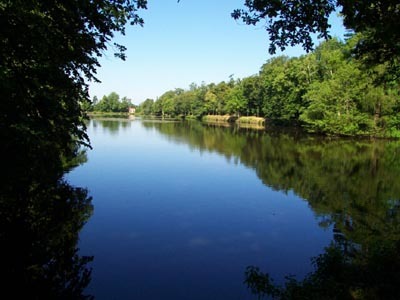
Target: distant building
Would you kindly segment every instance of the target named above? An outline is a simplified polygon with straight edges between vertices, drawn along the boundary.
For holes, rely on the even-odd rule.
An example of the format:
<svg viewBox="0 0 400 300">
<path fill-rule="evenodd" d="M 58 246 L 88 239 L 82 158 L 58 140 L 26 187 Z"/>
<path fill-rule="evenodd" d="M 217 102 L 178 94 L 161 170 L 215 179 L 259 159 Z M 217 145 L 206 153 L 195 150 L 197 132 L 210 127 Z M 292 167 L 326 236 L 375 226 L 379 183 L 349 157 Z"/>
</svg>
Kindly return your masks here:
<svg viewBox="0 0 400 300">
<path fill-rule="evenodd" d="M 128 112 L 130 114 L 135 114 L 136 108 L 134 107 L 129 107 Z"/>
</svg>

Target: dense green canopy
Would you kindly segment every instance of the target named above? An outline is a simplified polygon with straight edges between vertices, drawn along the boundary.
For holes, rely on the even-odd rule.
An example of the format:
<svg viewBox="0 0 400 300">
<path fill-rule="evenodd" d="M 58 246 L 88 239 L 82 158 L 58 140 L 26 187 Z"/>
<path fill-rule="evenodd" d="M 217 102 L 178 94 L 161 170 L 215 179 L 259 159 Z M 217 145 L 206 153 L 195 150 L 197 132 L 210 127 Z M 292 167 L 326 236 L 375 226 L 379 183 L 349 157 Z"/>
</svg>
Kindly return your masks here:
<svg viewBox="0 0 400 300">
<path fill-rule="evenodd" d="M 312 132 L 334 135 L 393 137 L 400 137 L 400 84 L 399 80 L 390 75 L 390 64 L 383 63 L 367 67 L 362 60 L 351 55 L 354 47 L 362 39 L 362 35 L 354 35 L 345 42 L 333 38 L 322 43 L 312 52 L 304 56 L 291 58 L 284 56 L 271 58 L 261 67 L 258 74 L 241 79 L 198 86 L 193 84 L 186 90 L 178 89 L 166 92 L 155 101 L 147 101 L 139 106 L 138 112 L 163 116 L 201 117 L 208 114 L 226 114 L 262 116 L 266 118 L 268 123 L 275 123 L 291 125 L 299 125 Z"/>
<path fill-rule="evenodd" d="M 246 24 L 253 25 L 265 21 L 265 28 L 268 33 L 271 43 L 269 49 L 270 53 L 275 53 L 277 48 L 283 50 L 288 46 L 300 44 L 309 52 L 313 47 L 312 34 L 317 34 L 318 37 L 326 38 L 330 36 L 329 30 L 331 26 L 328 19 L 332 12 L 339 12 L 343 18 L 344 25 L 349 29 L 357 33 L 363 33 L 363 39 L 358 42 L 357 49 L 360 54 L 368 56 L 373 60 L 379 62 L 389 61 L 398 62 L 400 51 L 400 34 L 398 30 L 400 23 L 400 3 L 396 0 L 375 1 L 367 0 L 363 1 L 343 0 L 315 0 L 311 1 L 291 0 L 278 0 L 274 1 L 262 0 L 245 0 L 246 9 L 237 9 L 231 15 L 236 19 L 242 19 Z"/>
</svg>

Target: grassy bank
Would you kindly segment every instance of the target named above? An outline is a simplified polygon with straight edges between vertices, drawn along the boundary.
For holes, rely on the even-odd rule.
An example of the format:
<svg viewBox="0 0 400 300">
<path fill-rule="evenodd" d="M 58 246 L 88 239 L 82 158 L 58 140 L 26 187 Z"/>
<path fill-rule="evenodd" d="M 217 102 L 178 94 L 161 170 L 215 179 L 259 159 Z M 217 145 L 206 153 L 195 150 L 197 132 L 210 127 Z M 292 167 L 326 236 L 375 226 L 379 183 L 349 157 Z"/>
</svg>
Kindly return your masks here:
<svg viewBox="0 0 400 300">
<path fill-rule="evenodd" d="M 228 115 L 207 115 L 202 118 L 202 121 L 206 123 L 221 124 L 225 124 L 228 126 L 235 124 L 239 127 L 248 128 L 261 129 L 265 129 L 265 119 L 260 117 L 253 116 L 245 117 L 239 117 Z"/>
<path fill-rule="evenodd" d="M 126 112 L 89 112 L 86 114 L 90 117 L 128 117 L 130 114 Z"/>
<path fill-rule="evenodd" d="M 229 115 L 204 115 L 202 119 L 203 122 L 218 123 L 220 122 L 225 123 L 234 123 L 237 119 L 237 117 Z"/>
<path fill-rule="evenodd" d="M 237 123 L 240 124 L 249 124 L 263 126 L 265 125 L 265 119 L 261 117 L 249 116 L 247 117 L 241 117 L 236 120 Z"/>
</svg>

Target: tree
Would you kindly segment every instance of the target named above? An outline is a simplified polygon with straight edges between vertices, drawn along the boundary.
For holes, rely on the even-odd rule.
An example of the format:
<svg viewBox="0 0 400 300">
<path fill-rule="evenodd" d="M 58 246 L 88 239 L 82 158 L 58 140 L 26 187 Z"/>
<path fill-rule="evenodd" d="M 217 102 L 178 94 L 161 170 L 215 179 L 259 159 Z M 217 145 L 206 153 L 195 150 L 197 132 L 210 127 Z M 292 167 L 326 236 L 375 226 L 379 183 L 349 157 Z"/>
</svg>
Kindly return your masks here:
<svg viewBox="0 0 400 300">
<path fill-rule="evenodd" d="M 243 94 L 243 89 L 241 85 L 240 84 L 236 84 L 236 86 L 232 89 L 231 89 L 226 102 L 226 111 L 231 114 L 233 113 L 237 116 L 240 117 L 240 115 L 246 113 L 246 109 L 248 104 L 246 99 Z"/>
<path fill-rule="evenodd" d="M 93 110 L 103 112 L 128 112 L 129 107 L 133 106 L 132 105 L 130 98 L 129 100 L 125 95 L 121 100 L 119 95 L 115 92 L 111 92 L 108 96 L 104 95 L 101 100 L 97 104 L 93 105 Z"/>
<path fill-rule="evenodd" d="M 93 105 L 96 105 L 99 101 L 97 96 L 94 96 L 92 101 Z"/>
<path fill-rule="evenodd" d="M 128 98 L 125 95 L 121 100 L 120 107 L 120 111 L 123 112 L 128 112 L 130 107 L 136 107 L 136 106 L 132 104 L 132 100 Z"/>
<path fill-rule="evenodd" d="M 56 0 L 52 1 L 24 0 L 7 1 L 0 0 L 0 9 L 0 89 L 2 101 L 0 103 L 0 121 L 1 125 L 0 137 L 4 142 L 0 150 L 9 156 L 3 173 L 8 175 L 2 182 L 6 187 L 10 183 L 40 181 L 52 174 L 57 178 L 62 175 L 61 156 L 73 156 L 71 143 L 88 144 L 88 138 L 85 131 L 84 114 L 81 103 L 89 101 L 87 81 L 96 81 L 96 69 L 99 65 L 98 58 L 107 47 L 115 32 L 124 33 L 124 28 L 127 23 L 142 25 L 143 21 L 137 14 L 138 9 L 146 8 L 146 0 L 102 0 L 94 1 Z M 115 44 L 117 51 L 116 56 L 125 59 L 124 46 Z"/>
<path fill-rule="evenodd" d="M 110 111 L 114 112 L 118 112 L 120 107 L 120 98 L 118 94 L 114 92 L 111 92 L 108 96 L 107 98 L 109 103 Z"/>
<path fill-rule="evenodd" d="M 291 60 L 285 56 L 280 56 L 269 60 L 263 66 L 260 72 L 263 100 L 263 112 L 266 118 L 278 123 L 289 123 L 296 120 L 300 107 L 296 89 L 298 88 L 294 84 L 294 80 L 289 75 L 289 68 Z"/>
<path fill-rule="evenodd" d="M 217 96 L 210 90 L 208 90 L 205 94 L 204 98 L 205 104 L 205 108 L 207 112 L 212 114 L 216 114 L 217 106 Z"/>
<path fill-rule="evenodd" d="M 146 99 L 144 102 L 139 105 L 138 109 L 138 113 L 141 113 L 145 115 L 151 115 L 153 112 L 154 100 L 152 99 Z"/>
<path fill-rule="evenodd" d="M 159 99 L 157 99 L 154 105 L 154 112 L 158 115 L 164 117 L 167 115 L 170 116 L 175 114 L 175 105 L 174 100 L 175 100 L 177 96 L 175 92 L 176 91 L 168 91 L 161 95 Z"/>
<path fill-rule="evenodd" d="M 349 39 L 345 45 L 333 39 L 321 44 L 314 52 L 318 77 L 310 83 L 303 97 L 304 105 L 300 119 L 309 131 L 334 134 L 357 135 L 368 135 L 397 137 L 399 133 L 399 121 L 396 116 L 399 109 L 398 92 L 398 83 L 388 80 L 380 84 L 378 78 L 383 78 L 387 68 L 382 64 L 370 67 L 366 70 L 361 61 L 352 57 L 349 50 L 355 42 Z"/>
<path fill-rule="evenodd" d="M 319 82 L 314 82 L 304 96 L 309 105 L 300 117 L 310 131 L 324 132 L 327 133 L 352 135 L 361 134 L 371 134 L 372 124 L 368 115 L 357 109 L 358 102 L 363 99 L 363 89 L 364 87 L 360 71 L 355 64 L 343 63 L 341 67 L 334 73 L 332 78 Z"/>
<path fill-rule="evenodd" d="M 400 25 L 400 5 L 398 0 L 373 1 L 333 0 L 316 0 L 312 1 L 288 0 L 265 1 L 261 0 L 246 0 L 245 5 L 248 9 L 235 9 L 231 16 L 236 19 L 242 19 L 247 25 L 255 25 L 262 21 L 266 21 L 265 26 L 271 42 L 269 51 L 272 55 L 277 49 L 284 50 L 287 46 L 302 45 L 305 50 L 310 51 L 313 47 L 312 34 L 317 34 L 317 38 L 330 38 L 329 30 L 331 26 L 328 19 L 332 12 L 339 11 L 347 28 L 357 33 L 364 33 L 363 37 L 357 45 L 358 54 L 367 56 L 369 60 L 376 62 L 391 62 L 397 64 L 400 53 L 400 33 L 397 29 Z"/>
<path fill-rule="evenodd" d="M 119 98 L 120 98 L 118 94 L 114 92 L 112 92 L 107 96 L 103 96 L 102 100 L 100 101 L 99 106 L 101 111 L 110 112 L 117 112 L 119 109 Z"/>
<path fill-rule="evenodd" d="M 262 93 L 260 77 L 258 76 L 252 76 L 250 77 L 244 78 L 242 82 L 243 90 L 243 94 L 244 96 L 247 100 L 248 105 L 247 110 L 247 114 L 254 115 L 258 117 L 261 111 L 262 103 Z"/>
<path fill-rule="evenodd" d="M 226 113 L 224 109 L 229 93 L 232 87 L 225 82 L 223 81 L 219 83 L 214 87 L 213 91 L 217 97 L 217 102 L 218 100 L 217 107 L 217 112 L 218 114 L 222 114 Z"/>
<path fill-rule="evenodd" d="M 182 91 L 176 98 L 175 113 L 179 115 L 185 116 L 189 115 L 191 109 L 190 108 L 190 103 L 192 99 L 191 100 L 190 94 L 192 93 Z"/>
<path fill-rule="evenodd" d="M 200 117 L 204 112 L 203 102 L 200 94 L 198 89 L 192 89 L 193 87 L 191 86 L 189 91 L 186 93 L 186 97 L 188 98 L 190 108 L 190 114 L 197 117 Z"/>
</svg>

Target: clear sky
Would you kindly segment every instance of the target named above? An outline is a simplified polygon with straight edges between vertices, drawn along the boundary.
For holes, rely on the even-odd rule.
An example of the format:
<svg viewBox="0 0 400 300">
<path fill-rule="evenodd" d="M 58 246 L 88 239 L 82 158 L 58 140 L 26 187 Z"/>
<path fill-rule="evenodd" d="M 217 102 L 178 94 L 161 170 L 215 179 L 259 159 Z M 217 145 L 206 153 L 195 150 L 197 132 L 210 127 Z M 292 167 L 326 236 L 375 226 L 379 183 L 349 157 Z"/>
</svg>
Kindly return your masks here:
<svg viewBox="0 0 400 300">
<path fill-rule="evenodd" d="M 144 19 L 145 23 L 144 27 L 136 26 L 128 26 L 125 36 L 116 36 L 114 41 L 124 45 L 128 48 L 126 61 L 122 61 L 114 57 L 112 48 L 99 60 L 102 67 L 98 69 L 97 76 L 101 83 L 89 83 L 90 97 L 96 96 L 100 98 L 114 91 L 118 93 L 121 97 L 125 96 L 131 99 L 134 104 L 139 104 L 147 98 L 155 99 L 167 91 L 177 88 L 187 89 L 191 83 L 216 83 L 229 80 L 229 76 L 233 75 L 235 79 L 257 74 L 260 68 L 271 56 L 268 52 L 268 39 L 267 34 L 261 25 L 255 26 L 248 26 L 234 20 L 230 14 L 234 9 L 243 7 L 244 0 L 181 0 L 178 4 L 177 0 L 149 0 L 148 9 L 139 13 Z M 344 30 L 339 19 L 333 15 L 331 35 L 343 38 Z M 305 53 L 300 46 L 285 50 L 284 54 L 290 56 L 298 56 Z"/>
</svg>

